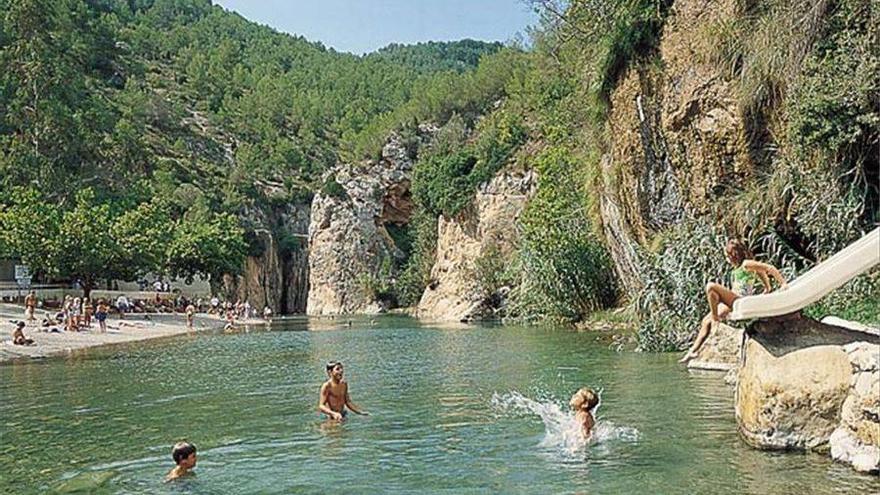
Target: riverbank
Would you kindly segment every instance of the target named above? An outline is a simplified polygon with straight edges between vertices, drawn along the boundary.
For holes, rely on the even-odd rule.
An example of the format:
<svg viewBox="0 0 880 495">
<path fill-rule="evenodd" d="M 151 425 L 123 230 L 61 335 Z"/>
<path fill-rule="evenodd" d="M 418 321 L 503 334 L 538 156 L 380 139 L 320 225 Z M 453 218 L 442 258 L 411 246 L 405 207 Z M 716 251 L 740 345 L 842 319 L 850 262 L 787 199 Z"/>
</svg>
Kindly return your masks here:
<svg viewBox="0 0 880 495">
<path fill-rule="evenodd" d="M 129 315 L 126 319 L 108 318 L 107 322 L 108 332 L 99 334 L 96 320 L 90 330 L 78 332 L 47 332 L 32 323 L 24 330 L 26 337 L 34 340 L 34 345 L 26 346 L 12 345 L 12 335 L 15 325 L 11 322 L 24 319 L 24 307 L 8 304 L 0 304 L 0 363 L 18 359 L 46 358 L 52 356 L 60 356 L 91 348 L 161 338 L 222 328 L 225 322 L 216 316 L 204 314 L 197 315 L 193 329 L 187 329 L 183 315 L 175 314 L 141 314 Z M 263 320 L 239 320 L 239 324 L 247 325 L 264 324 Z M 39 322 L 45 316 L 44 312 L 38 311 L 36 316 Z"/>
</svg>

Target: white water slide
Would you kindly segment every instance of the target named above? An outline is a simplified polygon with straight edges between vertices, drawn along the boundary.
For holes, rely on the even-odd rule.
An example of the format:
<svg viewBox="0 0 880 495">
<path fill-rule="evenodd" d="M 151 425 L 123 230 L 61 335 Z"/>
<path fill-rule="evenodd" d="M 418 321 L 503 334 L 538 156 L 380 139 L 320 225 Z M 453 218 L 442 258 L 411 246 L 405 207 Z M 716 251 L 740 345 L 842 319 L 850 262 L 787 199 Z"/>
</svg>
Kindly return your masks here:
<svg viewBox="0 0 880 495">
<path fill-rule="evenodd" d="M 830 292 L 836 289 L 855 277 L 869 270 L 880 262 L 880 227 L 829 258 L 788 284 L 788 288 L 770 293 L 743 297 L 735 300 L 731 313 L 726 317 L 730 320 L 739 320 L 772 317 L 788 314 L 799 310 L 815 302 Z"/>
</svg>

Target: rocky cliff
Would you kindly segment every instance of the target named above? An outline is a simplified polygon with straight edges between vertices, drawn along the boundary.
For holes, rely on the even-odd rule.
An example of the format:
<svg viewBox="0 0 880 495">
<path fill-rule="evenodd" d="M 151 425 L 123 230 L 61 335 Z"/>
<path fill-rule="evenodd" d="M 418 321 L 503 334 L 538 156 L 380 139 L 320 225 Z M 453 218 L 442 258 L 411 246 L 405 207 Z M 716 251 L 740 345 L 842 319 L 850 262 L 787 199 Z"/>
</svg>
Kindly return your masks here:
<svg viewBox="0 0 880 495">
<path fill-rule="evenodd" d="M 876 472 L 880 467 L 880 349 L 880 337 L 820 323 L 810 319 L 795 316 L 767 321 L 757 321 L 748 327 L 737 374 L 735 409 L 738 426 L 743 437 L 749 444 L 762 449 L 805 449 L 831 453 L 834 458 L 850 463 L 859 470 Z"/>
<path fill-rule="evenodd" d="M 482 261 L 500 263 L 509 258 L 518 241 L 517 220 L 537 184 L 536 174 L 531 171 L 503 171 L 480 187 L 471 207 L 450 220 L 441 216 L 438 223 L 438 237 L 435 263 L 431 271 L 431 282 L 424 292 L 418 305 L 417 316 L 430 320 L 463 321 L 493 317 L 496 309 L 503 304 L 503 300 L 509 288 L 486 288 L 479 266 Z M 496 260 L 486 260 L 488 256 Z"/>
<path fill-rule="evenodd" d="M 418 142 L 406 142 L 398 135 L 392 135 L 383 147 L 380 158 L 356 164 L 342 164 L 328 174 L 323 191 L 319 192 L 312 201 L 308 240 L 309 262 L 309 290 L 306 308 L 309 315 L 325 315 L 355 313 L 375 313 L 383 311 L 390 302 L 386 300 L 381 287 L 390 272 L 390 268 L 402 255 L 388 231 L 391 226 L 402 226 L 409 221 L 413 207 L 410 189 L 411 171 L 418 147 L 428 141 L 436 129 L 423 124 L 418 130 Z"/>
<path fill-rule="evenodd" d="M 722 69 L 716 64 L 701 62 L 708 59 L 705 49 L 693 42 L 708 25 L 733 20 L 735 3 L 731 0 L 711 0 L 707 2 L 682 0 L 675 2 L 664 29 L 654 63 L 633 63 L 623 74 L 610 96 L 610 112 L 607 123 L 609 139 L 602 163 L 603 189 L 600 208 L 606 237 L 619 277 L 629 293 L 641 287 L 636 246 L 646 244 L 653 234 L 684 219 L 686 215 L 705 213 L 717 192 L 741 183 L 755 168 L 749 152 L 746 123 L 734 97 L 734 89 Z"/>
<path fill-rule="evenodd" d="M 252 253 L 246 258 L 242 273 L 236 276 L 225 276 L 223 280 L 224 292 L 229 299 L 247 301 L 260 312 L 264 306 L 269 306 L 277 314 L 301 313 L 305 311 L 308 288 L 308 255 L 306 239 L 309 222 L 309 206 L 302 204 L 290 204 L 283 207 L 268 211 L 255 209 L 248 212 L 247 219 L 253 230 Z"/>
</svg>

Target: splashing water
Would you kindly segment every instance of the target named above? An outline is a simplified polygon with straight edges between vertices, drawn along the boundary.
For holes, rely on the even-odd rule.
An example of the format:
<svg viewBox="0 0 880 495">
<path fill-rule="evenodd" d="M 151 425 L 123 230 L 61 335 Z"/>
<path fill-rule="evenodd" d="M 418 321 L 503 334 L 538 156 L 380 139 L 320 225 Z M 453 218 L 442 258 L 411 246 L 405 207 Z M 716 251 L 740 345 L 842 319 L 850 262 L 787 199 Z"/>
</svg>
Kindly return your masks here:
<svg viewBox="0 0 880 495">
<path fill-rule="evenodd" d="M 589 437 L 584 436 L 581 426 L 575 419 L 575 415 L 552 400 L 540 401 L 534 400 L 524 396 L 518 392 L 514 391 L 501 395 L 494 393 L 491 400 L 491 405 L 496 411 L 508 414 L 515 414 L 536 415 L 540 417 L 545 427 L 545 436 L 540 445 L 542 447 L 555 447 L 571 453 L 582 449 L 591 444 L 595 444 L 618 440 L 629 442 L 636 442 L 639 438 L 639 431 L 634 428 L 614 425 L 612 422 L 599 419 L 596 415 L 601 404 L 597 405 L 593 412 L 596 419 L 596 423 Z"/>
</svg>

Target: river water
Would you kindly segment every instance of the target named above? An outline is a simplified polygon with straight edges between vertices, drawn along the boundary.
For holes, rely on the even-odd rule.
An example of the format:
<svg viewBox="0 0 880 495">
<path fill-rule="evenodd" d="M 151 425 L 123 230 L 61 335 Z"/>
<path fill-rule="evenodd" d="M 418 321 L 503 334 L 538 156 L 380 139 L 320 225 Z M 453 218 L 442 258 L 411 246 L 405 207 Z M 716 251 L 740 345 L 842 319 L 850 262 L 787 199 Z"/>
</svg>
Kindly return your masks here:
<svg viewBox="0 0 880 495">
<path fill-rule="evenodd" d="M 494 493 L 811 494 L 880 492 L 880 481 L 815 454 L 759 452 L 746 446 L 737 436 L 733 412 L 733 389 L 723 383 L 722 374 L 689 372 L 675 363 L 676 355 L 614 352 L 598 334 L 555 328 L 486 327 L 440 328 L 420 325 L 406 318 L 356 319 L 350 327 L 315 320 L 295 319 L 237 334 L 208 333 L 83 352 L 70 357 L 0 365 L 0 493 L 55 493 L 201 494 L 350 492 L 354 493 Z M 324 362 L 333 359 L 343 360 L 353 400 L 373 415 L 351 417 L 342 425 L 324 423 L 316 412 L 317 392 L 324 378 Z M 586 444 L 570 433 L 569 396 L 582 385 L 602 390 L 595 440 Z M 183 437 L 198 445 L 197 475 L 166 484 L 160 480 L 171 467 L 170 446 Z"/>
</svg>

